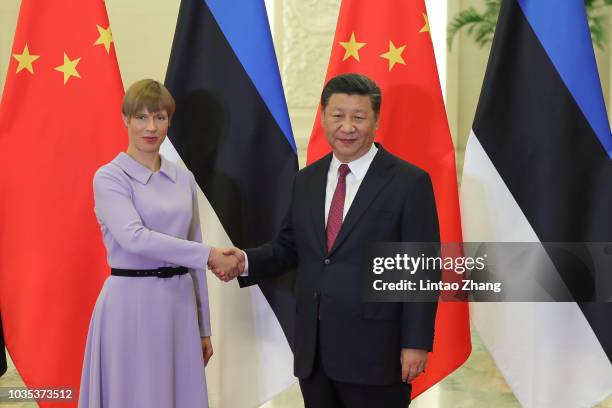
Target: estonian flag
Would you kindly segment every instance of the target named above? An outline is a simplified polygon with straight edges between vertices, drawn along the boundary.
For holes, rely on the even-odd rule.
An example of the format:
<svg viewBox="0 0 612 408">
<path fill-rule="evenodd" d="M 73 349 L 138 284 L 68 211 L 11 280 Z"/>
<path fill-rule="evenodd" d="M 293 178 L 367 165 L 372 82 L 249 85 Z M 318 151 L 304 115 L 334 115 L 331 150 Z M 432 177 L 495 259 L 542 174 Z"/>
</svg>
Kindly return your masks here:
<svg viewBox="0 0 612 408">
<path fill-rule="evenodd" d="M 165 84 L 176 98 L 177 110 L 170 127 L 169 138 L 183 161 L 194 174 L 200 189 L 200 211 L 204 241 L 213 245 L 234 245 L 241 248 L 257 246 L 275 237 L 289 204 L 291 183 L 298 168 L 295 143 L 293 138 L 266 12 L 263 0 L 182 0 Z M 239 289 L 237 284 L 223 284 L 215 278 L 209 279 L 212 326 L 215 355 L 206 370 L 211 402 L 214 406 L 241 407 L 258 406 L 295 382 L 290 348 L 295 310 L 291 279 L 286 277 L 282 280 L 269 280 L 247 289 Z"/>
<path fill-rule="evenodd" d="M 572 242 L 612 242 L 612 137 L 604 105 L 583 0 L 504 0 L 500 15 L 472 132 L 467 145 L 461 192 L 463 230 L 465 241 Z M 473 303 L 471 313 L 474 323 L 485 344 L 522 406 L 529 408 L 553 407 L 562 408 L 591 407 L 612 394 L 612 304 L 608 303 Z"/>
</svg>

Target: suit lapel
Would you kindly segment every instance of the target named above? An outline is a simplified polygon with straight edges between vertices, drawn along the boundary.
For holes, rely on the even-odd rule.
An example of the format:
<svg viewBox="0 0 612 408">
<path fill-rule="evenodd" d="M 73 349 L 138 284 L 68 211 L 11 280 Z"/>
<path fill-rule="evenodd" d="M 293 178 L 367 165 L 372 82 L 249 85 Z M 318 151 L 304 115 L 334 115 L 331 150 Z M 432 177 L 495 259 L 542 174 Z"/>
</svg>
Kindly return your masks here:
<svg viewBox="0 0 612 408">
<path fill-rule="evenodd" d="M 318 168 L 313 173 L 313 175 L 310 180 L 310 188 L 311 198 L 308 200 L 312 203 L 311 208 L 312 224 L 315 230 L 315 234 L 319 241 L 320 247 L 323 253 L 327 252 L 326 246 L 325 217 L 325 200 L 327 180 L 327 175 L 331 161 L 332 155 L 330 154 L 320 161 Z"/>
<path fill-rule="evenodd" d="M 373 160 L 360 186 L 348 212 L 343 222 L 340 230 L 332 248 L 329 252 L 331 255 L 336 249 L 346 239 L 361 217 L 385 185 L 391 180 L 393 173 L 391 169 L 393 165 L 388 159 L 388 155 L 382 147 L 378 146 L 379 150 Z"/>
</svg>

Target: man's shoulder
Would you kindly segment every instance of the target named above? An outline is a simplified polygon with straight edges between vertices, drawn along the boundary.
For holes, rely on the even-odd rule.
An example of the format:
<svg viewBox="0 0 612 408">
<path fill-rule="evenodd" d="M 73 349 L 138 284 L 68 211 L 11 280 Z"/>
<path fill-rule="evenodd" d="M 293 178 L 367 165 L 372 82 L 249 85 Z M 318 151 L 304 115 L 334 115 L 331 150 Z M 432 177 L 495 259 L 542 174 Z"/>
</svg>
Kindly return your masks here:
<svg viewBox="0 0 612 408">
<path fill-rule="evenodd" d="M 329 167 L 331 160 L 332 153 L 329 153 L 316 161 L 310 164 L 299 170 L 297 174 L 296 179 L 302 179 L 307 178 L 311 176 L 321 174 L 321 172 L 326 173 Z"/>
<path fill-rule="evenodd" d="M 416 179 L 424 177 L 428 177 L 428 173 L 423 169 L 412 163 L 402 159 L 380 146 L 379 149 L 370 166 L 377 165 L 375 166 L 390 167 L 397 174 L 410 178 Z M 299 170 L 296 176 L 296 180 L 304 180 L 316 175 L 326 174 L 330 164 L 332 153 L 329 153 L 318 160 Z"/>
<path fill-rule="evenodd" d="M 425 170 L 418 166 L 401 158 L 386 150 L 379 147 L 379 151 L 377 154 L 379 160 L 388 166 L 393 168 L 393 170 L 396 174 L 401 175 L 404 177 L 415 178 L 427 177 L 428 174 Z M 376 156 L 374 160 L 378 159 L 377 158 Z"/>
</svg>

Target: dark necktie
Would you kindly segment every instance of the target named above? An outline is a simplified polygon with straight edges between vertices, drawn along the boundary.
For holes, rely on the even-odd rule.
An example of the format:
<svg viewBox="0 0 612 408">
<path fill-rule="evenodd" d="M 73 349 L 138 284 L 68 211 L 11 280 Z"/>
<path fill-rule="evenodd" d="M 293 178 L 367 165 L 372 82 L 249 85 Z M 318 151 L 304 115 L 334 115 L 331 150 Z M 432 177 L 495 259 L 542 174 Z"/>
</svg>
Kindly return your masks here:
<svg viewBox="0 0 612 408">
<path fill-rule="evenodd" d="M 347 164 L 341 164 L 338 169 L 339 176 L 336 188 L 332 200 L 328 215 L 327 228 L 327 250 L 330 251 L 337 237 L 343 221 L 344 205 L 346 193 L 346 177 L 350 170 Z"/>
</svg>

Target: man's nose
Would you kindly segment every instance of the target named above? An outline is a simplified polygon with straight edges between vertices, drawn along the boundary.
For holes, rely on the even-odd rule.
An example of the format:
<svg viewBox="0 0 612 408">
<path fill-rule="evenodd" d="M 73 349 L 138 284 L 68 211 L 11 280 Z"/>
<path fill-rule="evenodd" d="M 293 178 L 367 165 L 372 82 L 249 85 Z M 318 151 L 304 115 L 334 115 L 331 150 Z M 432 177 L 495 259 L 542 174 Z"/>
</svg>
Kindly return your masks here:
<svg viewBox="0 0 612 408">
<path fill-rule="evenodd" d="M 347 119 L 342 122 L 341 130 L 345 133 L 352 133 L 355 129 L 353 122 L 349 119 Z"/>
</svg>

